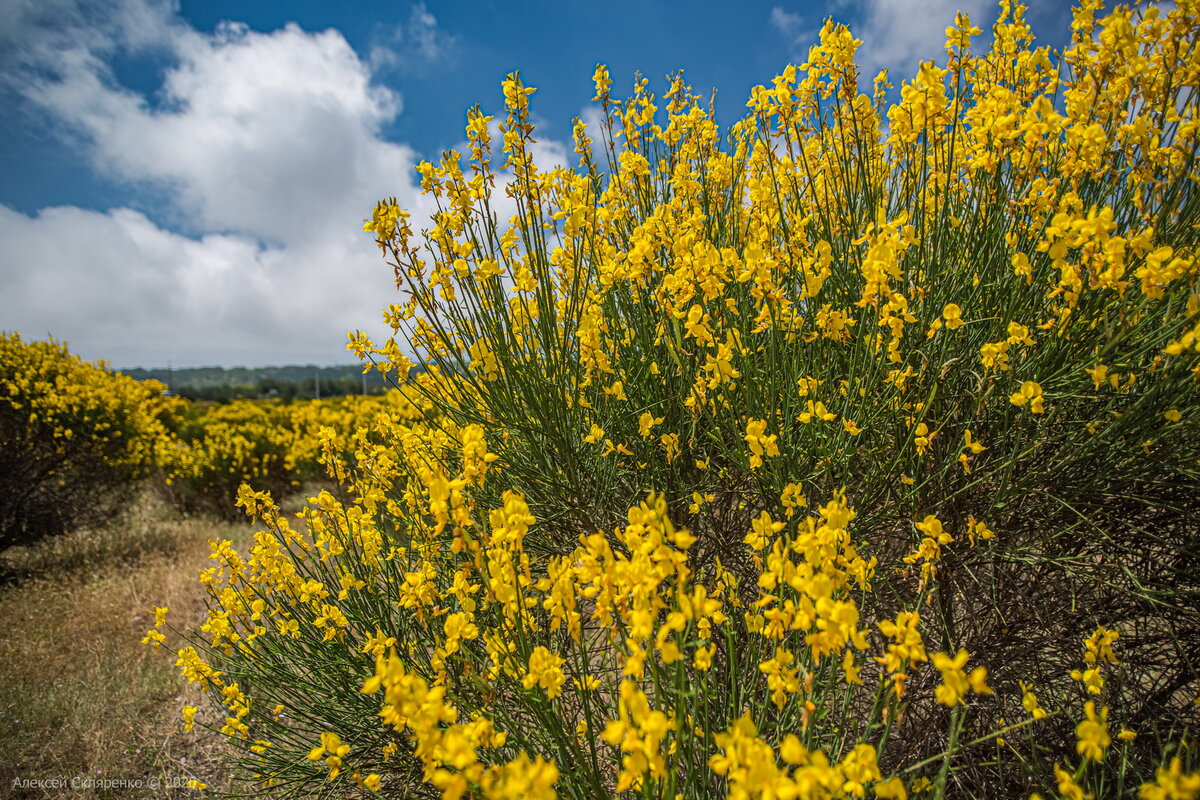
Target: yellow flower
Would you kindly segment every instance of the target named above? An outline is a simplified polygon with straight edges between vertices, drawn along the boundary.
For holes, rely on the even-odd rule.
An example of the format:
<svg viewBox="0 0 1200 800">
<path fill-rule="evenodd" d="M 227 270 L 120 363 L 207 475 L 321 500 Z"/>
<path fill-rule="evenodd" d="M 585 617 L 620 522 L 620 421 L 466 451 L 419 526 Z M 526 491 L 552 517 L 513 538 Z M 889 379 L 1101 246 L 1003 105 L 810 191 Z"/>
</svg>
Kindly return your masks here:
<svg viewBox="0 0 1200 800">
<path fill-rule="evenodd" d="M 758 518 L 752 522 L 752 529 L 744 538 L 744 542 L 754 549 L 760 551 L 764 549 L 773 536 L 785 527 L 785 523 L 773 521 L 768 511 L 763 511 Z"/>
<path fill-rule="evenodd" d="M 1108 707 L 1102 707 L 1098 716 L 1093 701 L 1088 701 L 1085 705 L 1086 719 L 1080 722 L 1076 727 L 1077 745 L 1077 752 L 1082 756 L 1097 762 L 1102 760 L 1105 752 L 1111 743 L 1111 739 L 1107 726 Z"/>
<path fill-rule="evenodd" d="M 789 482 L 784 487 L 780 497 L 780 503 L 786 509 L 785 513 L 788 518 L 794 516 L 796 508 L 807 506 L 807 499 L 804 493 L 802 483 Z"/>
<path fill-rule="evenodd" d="M 780 758 L 787 764 L 793 766 L 803 764 L 808 760 L 809 752 L 800 741 L 798 737 L 794 734 L 787 734 L 781 743 L 779 749 Z"/>
<path fill-rule="evenodd" d="M 160 628 L 164 624 L 166 615 L 168 612 L 168 607 L 159 607 L 155 606 L 152 612 L 155 618 L 155 628 Z"/>
<path fill-rule="evenodd" d="M 1008 361 L 1008 354 L 1009 342 L 1001 340 L 1001 341 L 984 343 L 980 348 L 980 358 L 982 365 L 989 371 L 994 370 L 1006 371 L 1010 369 Z"/>
<path fill-rule="evenodd" d="M 1098 389 L 1108 380 L 1108 367 L 1103 364 L 1099 364 L 1092 368 L 1085 368 L 1085 371 L 1089 374 L 1092 379 L 1094 384 L 1094 388 Z"/>
<path fill-rule="evenodd" d="M 1006 342 L 1009 344 L 1021 344 L 1027 346 L 1032 346 L 1036 343 L 1032 338 L 1028 327 L 1013 321 L 1008 324 L 1007 329 L 1009 337 Z"/>
<path fill-rule="evenodd" d="M 940 544 L 949 544 L 954 541 L 953 537 L 945 531 L 941 522 L 936 515 L 929 514 L 921 522 L 915 523 L 918 530 L 924 533 L 929 537 L 936 540 Z"/>
<path fill-rule="evenodd" d="M 992 694 L 992 690 L 986 683 L 987 671 L 985 667 L 976 667 L 968 676 L 963 669 L 969 657 L 965 649 L 960 648 L 953 658 L 944 653 L 934 653 L 931 658 L 932 662 L 942 675 L 943 683 L 936 688 L 935 693 L 938 702 L 951 707 L 963 701 L 968 690 L 978 694 Z"/>
<path fill-rule="evenodd" d="M 806 424 L 810 423 L 813 419 L 819 419 L 825 421 L 831 421 L 836 419 L 836 415 L 828 411 L 824 403 L 820 401 L 815 402 L 810 399 L 806 401 L 806 406 L 807 410 L 798 415 L 798 421 Z"/>
<path fill-rule="evenodd" d="M 628 399 L 624 389 L 623 381 L 618 380 L 603 390 L 605 394 L 611 396 L 620 401 L 625 401 Z"/>
<path fill-rule="evenodd" d="M 1039 704 L 1038 700 L 1031 687 L 1027 685 L 1022 681 L 1019 681 L 1019 687 L 1022 693 L 1022 705 L 1032 715 L 1033 719 L 1041 719 L 1046 717 L 1047 713 Z"/>
<path fill-rule="evenodd" d="M 374 635 L 369 636 L 360 651 L 364 653 L 369 653 L 376 656 L 382 656 L 388 649 L 396 643 L 395 637 L 386 636 L 377 625 Z M 284 707 L 280 706 L 277 713 L 282 711 Z"/>
<path fill-rule="evenodd" d="M 527 671 L 522 680 L 522 685 L 528 690 L 538 685 L 545 690 L 548 698 L 552 700 L 561 694 L 561 689 L 566 679 L 561 666 L 566 662 L 562 658 L 553 653 L 543 646 L 537 646 L 531 654 Z"/>
<path fill-rule="evenodd" d="M 1014 273 L 1025 278 L 1027 284 L 1032 283 L 1032 266 L 1026 253 L 1015 253 L 1011 258 L 1011 263 Z"/>
<path fill-rule="evenodd" d="M 907 800 L 908 795 L 903 782 L 898 776 L 894 776 L 877 784 L 874 788 L 875 796 L 881 800 Z"/>
<path fill-rule="evenodd" d="M 181 709 L 181 714 L 184 721 L 184 731 L 190 731 L 194 729 L 194 720 L 195 716 L 200 709 L 196 706 L 186 705 Z"/>
<path fill-rule="evenodd" d="M 596 90 L 596 95 L 591 99 L 594 101 L 606 101 L 611 85 L 611 80 L 607 68 L 601 64 L 597 64 L 594 72 L 593 79 Z"/>
<path fill-rule="evenodd" d="M 326 752 L 343 755 L 349 752 L 349 746 L 342 744 L 339 736 L 334 733 L 323 733 L 321 736 L 321 745 L 313 748 L 309 753 L 307 758 L 314 761 L 319 760 L 323 757 Z"/>
<path fill-rule="evenodd" d="M 673 462 L 680 452 L 680 438 L 679 434 L 671 433 L 673 434 L 664 434 L 660 437 L 660 441 L 665 450 L 665 452 L 668 463 Z"/>
<path fill-rule="evenodd" d="M 918 424 L 915 431 L 914 442 L 918 454 L 923 455 L 927 452 L 931 445 L 932 440 L 939 432 L 930 430 L 925 422 Z"/>
<path fill-rule="evenodd" d="M 696 339 L 697 343 L 703 346 L 715 343 L 712 330 L 709 324 L 711 320 L 710 316 L 705 314 L 701 305 L 693 305 L 689 310 L 684 325 L 687 335 Z"/>
<path fill-rule="evenodd" d="M 877 765 L 877 752 L 871 744 L 857 744 L 842 762 L 840 768 L 845 779 L 842 788 L 850 797 L 862 797 L 865 793 L 865 787 L 869 783 L 881 780 L 882 776 Z"/>
<path fill-rule="evenodd" d="M 553 760 L 548 761 L 538 754 L 533 760 L 522 750 L 515 759 L 497 768 L 490 769 L 484 773 L 481 782 L 484 796 L 493 800 L 552 800 L 557 796 L 554 787 L 560 776 L 560 772 Z"/>
<path fill-rule="evenodd" d="M 986 680 L 988 672 L 986 667 L 982 666 L 976 666 L 968 675 L 968 682 L 973 692 L 977 694 L 985 694 L 989 695 L 993 694 L 993 690 L 987 685 Z"/>
<path fill-rule="evenodd" d="M 854 666 L 854 658 L 853 651 L 848 648 L 845 652 L 842 663 L 842 667 L 844 674 L 844 679 L 847 684 L 857 684 L 861 685 L 862 681 L 859 675 L 859 668 Z"/>
<path fill-rule="evenodd" d="M 1076 783 L 1072 774 L 1063 769 L 1056 763 L 1053 768 L 1057 782 L 1057 787 L 1061 797 L 1065 800 L 1085 800 L 1085 795 L 1083 789 Z"/>
<path fill-rule="evenodd" d="M 995 538 L 995 533 L 984 522 L 976 520 L 973 515 L 968 515 L 968 531 L 972 547 L 975 543 L 976 535 L 986 541 Z"/>
<path fill-rule="evenodd" d="M 1168 767 L 1159 767 L 1156 771 L 1156 779 L 1154 783 L 1146 783 L 1141 786 L 1139 792 L 1139 800 L 1196 800 L 1200 795 L 1200 772 L 1184 773 L 1181 758 L 1173 757 Z"/>
<path fill-rule="evenodd" d="M 771 457 L 780 455 L 776 441 L 777 435 L 765 435 L 766 421 L 751 418 L 747 421 L 745 440 L 749 445 L 751 450 L 750 467 L 754 469 L 761 466 L 763 456 Z"/>
<path fill-rule="evenodd" d="M 621 771 L 618 777 L 616 788 L 618 793 L 628 789 L 648 771 L 654 776 L 663 777 L 667 774 L 665 759 L 662 750 L 662 744 L 668 733 L 676 728 L 675 721 L 661 711 L 652 708 L 646 695 L 633 680 L 626 680 L 621 683 L 618 707 L 619 718 L 608 722 L 600 737 L 606 742 L 620 749 L 623 754 Z"/>
<path fill-rule="evenodd" d="M 1104 684 L 1104 680 L 1101 671 L 1099 667 L 1092 667 L 1084 670 L 1075 669 L 1070 672 L 1070 677 L 1083 683 L 1086 687 L 1089 693 L 1097 695 L 1101 694 Z"/>
<path fill-rule="evenodd" d="M 1023 406 L 1028 403 L 1031 411 L 1036 414 L 1044 413 L 1043 398 L 1042 389 L 1039 384 L 1033 381 L 1024 381 L 1019 391 L 1010 396 L 1010 402 L 1015 405 L 1019 406 Z"/>
<path fill-rule="evenodd" d="M 954 330 L 966 324 L 962 317 L 962 310 L 956 303 L 949 303 L 944 308 L 942 312 L 942 317 L 945 322 L 945 326 L 947 330 Z"/>
<path fill-rule="evenodd" d="M 1182 418 L 1182 414 L 1176 409 L 1173 408 L 1163 413 L 1163 418 L 1172 423 L 1179 422 Z"/>
<path fill-rule="evenodd" d="M 652 427 L 663 423 L 664 418 L 660 417 L 654 417 L 648 412 L 644 412 L 639 419 L 639 433 L 642 438 L 650 438 Z"/>
<path fill-rule="evenodd" d="M 1113 645 L 1120 634 L 1119 629 L 1106 629 L 1099 625 L 1096 629 L 1084 643 L 1085 649 L 1083 660 L 1087 663 L 1105 662 L 1115 664 L 1120 662 L 1113 649 Z"/>
<path fill-rule="evenodd" d="M 724 383 L 730 382 L 741 377 L 741 373 L 732 366 L 733 350 L 730 344 L 719 344 L 715 356 L 711 353 L 706 354 L 706 363 L 702 369 L 711 376 L 706 384 L 709 389 L 714 389 Z"/>
</svg>

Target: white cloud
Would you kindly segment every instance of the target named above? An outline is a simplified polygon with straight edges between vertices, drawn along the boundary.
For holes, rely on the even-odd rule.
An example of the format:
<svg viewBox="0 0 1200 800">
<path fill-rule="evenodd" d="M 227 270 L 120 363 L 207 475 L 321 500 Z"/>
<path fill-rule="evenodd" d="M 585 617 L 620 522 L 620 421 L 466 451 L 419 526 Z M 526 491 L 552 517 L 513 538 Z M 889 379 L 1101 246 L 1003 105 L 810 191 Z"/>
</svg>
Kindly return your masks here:
<svg viewBox="0 0 1200 800">
<path fill-rule="evenodd" d="M 64 26 L 37 24 L 46 7 L 27 3 L 14 13 L 25 49 L 3 64 L 11 85 L 84 146 L 96 172 L 169 199 L 162 217 L 178 232 L 162 228 L 135 210 L 99 212 L 70 207 L 48 208 L 30 217 L 0 206 L 0 279 L 7 288 L 0 303 L 0 326 L 37 338 L 53 333 L 89 358 L 107 357 L 117 364 L 310 362 L 345 361 L 345 331 L 356 328 L 380 333 L 379 309 L 397 299 L 391 273 L 361 225 L 377 198 L 394 195 L 420 218 L 432 209 L 413 185 L 414 151 L 382 138 L 379 130 L 401 110 L 400 95 L 372 83 L 372 71 L 337 31 L 306 32 L 293 25 L 265 34 L 231 23 L 206 36 L 186 26 L 168 6 L 130 1 L 116 4 L 102 20 L 92 19 L 84 5 L 56 2 Z M 151 46 L 171 60 L 158 95 L 147 97 L 118 84 L 108 64 L 115 48 L 135 51 Z"/>
<path fill-rule="evenodd" d="M 421 1 L 412 7 L 407 23 L 398 24 L 383 32 L 377 33 L 370 54 L 370 63 L 374 69 L 401 69 L 425 66 L 443 61 L 451 56 L 457 44 L 457 37 L 448 33 L 439 26 L 436 18 Z"/>
<path fill-rule="evenodd" d="M 453 43 L 453 38 L 446 36 L 439 28 L 435 17 L 427 9 L 424 3 L 419 3 L 412 8 L 408 30 L 408 37 L 414 50 L 423 58 L 427 60 L 436 60 L 442 56 L 445 48 Z"/>
<path fill-rule="evenodd" d="M 996 14 L 996 3 L 991 0 L 864 0 L 859 5 L 863 21 L 853 29 L 855 37 L 864 41 L 858 52 L 858 60 L 865 81 L 870 81 L 881 68 L 889 68 L 890 81 L 896 86 L 914 76 L 920 62 L 932 59 L 945 63 L 945 29 L 953 24 L 957 11 L 967 11 L 974 26 L 988 32 Z M 976 38 L 977 46 L 984 37 Z"/>
<path fill-rule="evenodd" d="M 31 218 L 0 205 L 0 238 L 6 245 L 0 269 L 7 290 L 0 301 L 0 317 L 29 337 L 38 338 L 50 334 L 70 342 L 74 350 L 90 358 L 109 356 L 119 362 L 172 359 L 177 363 L 223 358 L 245 348 L 244 336 L 249 332 L 267 333 L 275 319 L 274 309 L 260 302 L 270 295 L 269 254 L 248 238 L 216 235 L 195 241 L 160 229 L 140 213 L 124 209 L 103 213 L 71 207 L 48 208 Z"/>
<path fill-rule="evenodd" d="M 0 56 L 7 71 L 17 64 L 53 67 L 55 55 L 72 48 L 83 48 L 99 53 L 110 53 L 117 49 L 156 49 L 181 28 L 174 14 L 174 5 L 168 0 L 145 0 L 138 2 L 123 0 L 6 0 L 0 7 Z"/>
<path fill-rule="evenodd" d="M 771 11 L 769 19 L 771 27 L 780 33 L 784 38 L 794 42 L 802 43 L 806 39 L 813 38 L 815 30 L 805 25 L 805 18 L 801 15 L 787 11 L 779 6 L 774 6 Z"/>
<path fill-rule="evenodd" d="M 978 45 L 983 47 L 997 12 L 994 0 L 836 0 L 834 20 L 849 22 L 853 36 L 863 42 L 856 53 L 862 85 L 869 89 L 870 82 L 881 68 L 888 68 L 890 81 L 896 86 L 913 77 L 920 62 L 932 59 L 945 63 L 945 29 L 953 23 L 957 11 L 966 11 L 975 26 L 983 29 L 985 35 L 975 39 Z M 804 27 L 805 18 L 776 6 L 770 14 L 770 24 L 793 44 L 793 57 L 803 59 L 818 37 L 819 26 Z"/>
<path fill-rule="evenodd" d="M 393 298 L 390 271 L 375 256 L 360 257 L 351 241 L 330 240 L 307 248 L 266 247 L 251 237 L 213 233 L 194 239 L 162 229 L 138 212 L 123 208 L 104 213 L 72 207 L 45 208 L 31 218 L 0 205 L 0 237 L 6 252 L 0 263 L 0 280 L 7 289 L 0 297 L 0 320 L 31 339 L 50 335 L 69 341 L 73 350 L 89 358 L 108 358 L 118 366 L 163 365 L 169 360 L 178 365 L 343 362 L 349 358 L 342 350 L 346 331 L 359 328 L 380 334 L 378 309 Z"/>
<path fill-rule="evenodd" d="M 209 37 L 186 31 L 175 38 L 173 50 L 180 63 L 167 72 L 161 91 L 162 107 L 152 109 L 146 98 L 111 83 L 96 60 L 76 51 L 68 53 L 58 79 L 41 78 L 24 89 L 26 97 L 87 138 L 94 168 L 120 180 L 158 185 L 171 190 L 177 208 L 197 230 L 237 231 L 276 242 L 293 242 L 334 231 L 361 217 L 372 199 L 402 187 L 415 156 L 408 148 L 380 140 L 379 128 L 399 111 L 400 100 L 392 91 L 371 85 L 369 72 L 339 32 L 307 33 L 292 25 L 268 34 L 255 33 L 229 23 Z"/>
</svg>

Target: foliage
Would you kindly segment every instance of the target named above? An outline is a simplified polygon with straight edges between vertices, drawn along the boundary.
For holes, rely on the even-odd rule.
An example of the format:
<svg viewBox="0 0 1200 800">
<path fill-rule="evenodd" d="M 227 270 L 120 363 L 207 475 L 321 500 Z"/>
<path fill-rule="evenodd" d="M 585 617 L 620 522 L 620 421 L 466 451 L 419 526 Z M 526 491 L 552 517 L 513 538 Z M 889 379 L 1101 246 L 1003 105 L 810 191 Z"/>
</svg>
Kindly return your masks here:
<svg viewBox="0 0 1200 800">
<path fill-rule="evenodd" d="M 389 412 L 405 417 L 419 413 L 402 391 L 393 391 L 383 396 L 350 396 L 285 404 L 277 401 L 236 400 L 224 405 L 190 405 L 171 447 L 164 448 L 160 462 L 166 477 L 168 496 L 181 507 L 227 517 L 241 516 L 234 504 L 239 486 L 246 482 L 272 492 L 278 497 L 294 492 L 305 483 L 325 479 L 325 474 L 317 459 L 323 440 L 336 435 L 345 437 L 358 428 L 369 425 L 375 415 Z"/>
<path fill-rule="evenodd" d="M 807 61 L 752 92 L 749 115 L 723 135 L 680 76 L 660 100 L 639 80 L 630 99 L 614 99 L 604 67 L 594 75 L 604 120 L 599 156 L 584 124 L 575 124 L 577 167 L 540 171 L 531 158 L 530 90 L 514 75 L 504 81 L 503 166 L 492 165 L 491 117 L 468 113 L 469 171 L 455 152 L 418 170 L 440 210 L 420 235 L 395 201 L 382 201 L 368 223 L 408 298 L 387 310 L 400 340 L 377 345 L 356 334 L 349 346 L 403 376 L 415 358 L 427 363 L 423 419 L 388 418 L 322 444 L 322 458 L 346 491 L 311 498 L 298 531 L 265 493 L 243 487 L 238 503 L 265 524 L 247 555 L 214 541 L 210 613 L 194 646 L 176 652 L 181 671 L 214 699 L 184 717 L 227 734 L 253 784 L 293 796 L 380 792 L 388 796 L 785 798 L 1017 796 L 1195 798 L 1200 570 L 1196 538 L 1200 349 L 1197 3 L 1096 17 L 1098 2 L 1076 8 L 1069 50 L 1033 49 L 1023 7 L 1004 3 L 990 52 L 975 56 L 965 13 L 948 30 L 946 67 L 927 62 L 888 108 L 886 75 L 860 94 L 850 31 L 828 22 Z"/>
<path fill-rule="evenodd" d="M 43 537 L 60 534 L 78 526 L 98 524 L 119 512 L 135 495 L 138 480 L 148 475 L 180 404 L 164 396 L 162 384 L 139 382 L 109 371 L 103 363 L 86 363 L 55 340 L 25 343 L 17 334 L 1 333 L 0 344 L 0 547 L 31 543 Z"/>
<path fill-rule="evenodd" d="M 155 380 L 167 384 L 170 389 L 179 393 L 217 391 L 224 389 L 265 387 L 268 391 L 273 388 L 284 391 L 283 387 L 295 384 L 299 391 L 305 386 L 311 388 L 318 377 L 321 382 L 322 394 L 346 394 L 359 393 L 365 383 L 369 392 L 374 393 L 384 387 L 385 383 L 378 374 L 363 375 L 361 365 L 318 366 L 310 364 L 275 367 L 211 367 L 152 369 L 135 368 L 121 371 L 137 380 Z M 331 386 L 343 386 L 348 390 L 337 392 L 326 392 L 327 384 Z M 218 399 L 211 397 L 202 397 L 201 399 Z"/>
<path fill-rule="evenodd" d="M 278 399 L 284 402 L 325 398 L 337 396 L 367 394 L 364 390 L 365 378 L 322 378 L 318 381 L 311 379 L 304 381 L 293 381 L 264 378 L 252 384 L 231 384 L 208 387 L 181 386 L 176 394 L 191 401 L 229 402 L 235 399 Z M 372 382 L 370 394 L 386 393 L 387 387 L 377 374 Z"/>
</svg>

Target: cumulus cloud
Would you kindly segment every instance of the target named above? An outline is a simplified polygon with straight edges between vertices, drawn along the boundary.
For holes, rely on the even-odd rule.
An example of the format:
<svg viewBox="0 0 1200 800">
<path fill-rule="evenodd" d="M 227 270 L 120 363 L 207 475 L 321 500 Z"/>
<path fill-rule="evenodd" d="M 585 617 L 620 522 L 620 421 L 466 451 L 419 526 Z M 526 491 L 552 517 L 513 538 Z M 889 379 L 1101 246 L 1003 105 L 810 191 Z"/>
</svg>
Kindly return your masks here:
<svg viewBox="0 0 1200 800">
<path fill-rule="evenodd" d="M 102 212 L 70 207 L 49 208 L 28 216 L 0 206 L 0 279 L 7 288 L 0 303 L 0 325 L 37 338 L 51 332 L 88 357 L 107 357 L 122 366 L 212 362 L 237 363 L 344 361 L 345 331 L 357 328 L 380 334 L 379 309 L 396 300 L 391 273 L 360 224 L 378 198 L 393 195 L 420 217 L 432 210 L 413 185 L 414 151 L 381 137 L 380 129 L 401 111 L 400 95 L 374 83 L 372 70 L 337 31 L 309 32 L 292 25 L 264 34 L 230 22 L 209 36 L 186 26 L 169 5 L 131 0 L 109 4 L 106 15 L 96 16 L 92 4 L 50 1 L 6 6 L 8 38 L 24 42 L 3 64 L 9 84 L 85 150 L 97 174 L 168 199 L 156 222 L 129 208 Z M 159 92 L 149 97 L 118 83 L 110 63 L 114 52 L 149 49 L 164 54 L 169 63 Z M 61 25 L 43 24 L 56 11 Z"/>
<path fill-rule="evenodd" d="M 50 335 L 69 341 L 74 349 L 88 357 L 109 356 L 123 364 L 146 363 L 205 363 L 248 357 L 264 346 L 283 352 L 291 348 L 271 339 L 286 320 L 286 309 L 271 301 L 273 284 L 289 270 L 280 262 L 281 252 L 267 250 L 248 237 L 212 234 L 196 240 L 161 229 L 139 212 L 123 208 L 104 213 L 72 207 L 45 208 L 31 218 L 0 205 L 0 239 L 5 243 L 4 280 L 7 289 L 0 300 L 0 317 L 33 339 Z"/>
<path fill-rule="evenodd" d="M 881 68 L 888 68 L 892 83 L 896 85 L 914 75 L 919 62 L 931 59 L 944 63 L 945 28 L 952 24 L 958 11 L 966 11 L 975 26 L 987 32 L 996 16 L 996 4 L 990 0 L 864 0 L 859 5 L 862 22 L 852 30 L 864 42 L 859 51 L 859 63 L 866 78 L 870 80 Z"/>
<path fill-rule="evenodd" d="M 198 229 L 237 231 L 281 242 L 316 235 L 346 223 L 343 213 L 351 203 L 360 219 L 365 198 L 387 192 L 414 161 L 411 150 L 379 139 L 379 126 L 394 117 L 400 106 L 396 94 L 372 84 L 364 66 L 339 32 L 307 33 L 292 25 L 266 35 L 248 31 L 244 26 L 223 25 L 212 37 L 180 36 L 175 51 L 181 62 L 167 73 L 161 92 L 163 106 L 151 109 L 143 96 L 108 84 L 89 63 L 72 65 L 60 79 L 37 80 L 24 91 L 27 97 L 88 138 L 94 168 L 120 180 L 158 184 L 171 190 L 178 208 Z"/>
<path fill-rule="evenodd" d="M 887 68 L 892 83 L 897 86 L 914 75 L 920 61 L 934 59 L 944 63 L 945 28 L 953 23 L 957 11 L 967 11 L 974 25 L 988 32 L 997 12 L 994 0 L 839 0 L 833 4 L 834 20 L 849 23 L 855 37 L 863 42 L 858 51 L 857 60 L 863 80 L 869 82 L 882 68 Z M 793 45 L 795 57 L 804 58 L 810 45 L 815 43 L 821 25 L 805 25 L 808 20 L 781 7 L 774 7 L 769 18 L 769 24 Z"/>
</svg>

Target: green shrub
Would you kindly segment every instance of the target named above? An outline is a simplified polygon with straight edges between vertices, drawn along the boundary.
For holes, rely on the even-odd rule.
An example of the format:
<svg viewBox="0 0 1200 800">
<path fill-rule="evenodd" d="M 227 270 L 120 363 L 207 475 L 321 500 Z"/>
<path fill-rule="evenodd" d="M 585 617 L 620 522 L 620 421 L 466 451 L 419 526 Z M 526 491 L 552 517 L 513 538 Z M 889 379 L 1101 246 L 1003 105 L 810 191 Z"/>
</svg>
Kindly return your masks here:
<svg viewBox="0 0 1200 800">
<path fill-rule="evenodd" d="M 97 524 L 119 512 L 135 495 L 138 480 L 150 474 L 178 404 L 163 396 L 164 386 L 155 382 L 139 382 L 108 370 L 104 364 L 90 364 L 71 354 L 66 345 L 53 341 L 24 343 L 17 334 L 0 333 L 0 547 L 30 543 L 43 537 L 60 534 L 79 526 Z"/>
<path fill-rule="evenodd" d="M 1192 521 L 1200 510 L 1200 324 L 1197 7 L 1112 13 L 1098 22 L 1093 2 L 1076 9 L 1073 44 L 1063 54 L 1033 49 L 1022 9 L 1005 4 L 990 53 L 971 55 L 965 14 L 948 32 L 946 69 L 927 62 L 886 109 L 886 75 L 860 93 L 850 31 L 829 22 L 806 62 L 751 93 L 749 115 L 723 134 L 680 76 L 661 99 L 639 81 L 629 99 L 613 98 L 603 66 L 595 74 L 603 130 L 575 126 L 577 167 L 542 171 L 532 162 L 528 89 L 510 75 L 496 167 L 488 117 L 469 111 L 467 164 L 456 152 L 418 168 L 440 211 L 421 234 L 394 200 L 381 202 L 366 227 L 385 250 L 409 299 L 387 309 L 399 341 L 350 343 L 404 374 L 412 357 L 424 363 L 429 412 L 420 424 L 390 423 L 324 453 L 348 492 L 312 498 L 299 533 L 263 494 L 243 489 L 240 503 L 266 524 L 247 556 L 216 542 L 210 614 L 196 648 L 177 654 L 186 677 L 214 691 L 206 722 L 230 737 L 249 782 L 287 794 L 381 791 L 389 796 L 746 798 L 1095 796 L 1194 797 L 1200 667 L 1200 557 Z"/>
<path fill-rule="evenodd" d="M 329 482 L 329 476 L 319 462 L 323 428 L 347 437 L 356 429 L 369 427 L 374 416 L 388 413 L 406 417 L 417 413 L 402 392 L 390 392 L 384 395 L 343 397 L 285 403 L 275 400 L 236 400 L 223 405 L 197 404 L 187 408 L 171 446 L 162 451 L 161 466 L 166 476 L 168 497 L 179 507 L 230 519 L 242 516 L 235 504 L 239 488 L 244 482 L 281 498 L 298 491 L 303 484 Z"/>
</svg>

